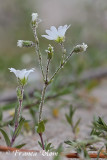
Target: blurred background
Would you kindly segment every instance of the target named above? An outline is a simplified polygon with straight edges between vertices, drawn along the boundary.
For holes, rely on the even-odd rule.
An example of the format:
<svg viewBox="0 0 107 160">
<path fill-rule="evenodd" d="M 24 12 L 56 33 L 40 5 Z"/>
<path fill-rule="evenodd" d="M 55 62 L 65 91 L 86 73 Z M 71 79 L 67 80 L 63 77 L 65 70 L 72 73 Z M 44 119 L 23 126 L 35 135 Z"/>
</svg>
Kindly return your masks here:
<svg viewBox="0 0 107 160">
<path fill-rule="evenodd" d="M 61 55 L 61 49 L 59 45 L 53 41 L 49 41 L 41 37 L 42 34 L 45 34 L 45 30 L 51 28 L 49 27 L 53 25 L 57 27 L 60 25 L 71 24 L 71 28 L 67 31 L 66 36 L 65 49 L 66 47 L 68 53 L 71 51 L 72 47 L 78 44 L 85 42 L 88 46 L 87 52 L 81 54 L 75 55 L 72 58 L 66 66 L 64 70 L 60 74 L 60 79 L 66 81 L 72 76 L 76 78 L 83 72 L 94 68 L 101 67 L 107 67 L 107 0 L 62 0 L 10 0 L 0 0 L 0 90 L 2 91 L 8 88 L 12 88 L 16 86 L 16 81 L 15 76 L 10 73 L 9 72 L 8 68 L 13 67 L 19 69 L 27 68 L 27 69 L 35 67 L 36 69 L 36 73 L 31 75 L 30 80 L 32 81 L 37 85 L 39 80 L 41 82 L 41 77 L 37 59 L 36 57 L 34 48 L 17 48 L 17 40 L 23 39 L 24 40 L 30 40 L 34 41 L 33 35 L 30 23 L 31 23 L 31 16 L 32 12 L 37 12 L 42 20 L 39 26 L 38 31 L 38 36 L 40 40 L 40 44 L 41 50 L 43 57 L 43 64 L 45 67 L 46 59 L 46 54 L 43 50 L 47 49 L 49 43 L 55 47 L 55 54 L 51 65 L 51 69 L 50 76 L 54 72 L 56 67 L 58 66 Z M 66 79 L 64 78 L 66 75 Z"/>
</svg>

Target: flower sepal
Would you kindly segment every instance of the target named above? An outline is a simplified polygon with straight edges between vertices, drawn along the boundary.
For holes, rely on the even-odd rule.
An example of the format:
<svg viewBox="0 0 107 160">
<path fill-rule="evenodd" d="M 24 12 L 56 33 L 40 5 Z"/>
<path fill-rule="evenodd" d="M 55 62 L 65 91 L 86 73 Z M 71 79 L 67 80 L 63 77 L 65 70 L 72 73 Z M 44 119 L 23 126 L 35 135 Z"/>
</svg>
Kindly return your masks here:
<svg viewBox="0 0 107 160">
<path fill-rule="evenodd" d="M 65 41 L 65 36 L 63 37 L 59 37 L 55 40 L 57 43 L 61 43 Z"/>
<path fill-rule="evenodd" d="M 25 78 L 21 79 L 18 78 L 18 81 L 19 85 L 24 86 L 27 84 L 28 78 L 23 77 Z"/>
</svg>

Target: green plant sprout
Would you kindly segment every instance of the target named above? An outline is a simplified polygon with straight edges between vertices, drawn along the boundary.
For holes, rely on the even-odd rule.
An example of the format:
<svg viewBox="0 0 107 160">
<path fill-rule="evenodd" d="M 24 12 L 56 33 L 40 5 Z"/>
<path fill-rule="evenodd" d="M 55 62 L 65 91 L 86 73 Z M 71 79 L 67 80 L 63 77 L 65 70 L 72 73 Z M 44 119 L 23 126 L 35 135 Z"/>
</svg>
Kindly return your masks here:
<svg viewBox="0 0 107 160">
<path fill-rule="evenodd" d="M 107 125 L 101 117 L 95 118 L 94 116 L 94 119 L 92 123 L 92 129 L 90 135 L 91 136 L 87 139 L 81 140 L 75 139 L 71 141 L 69 140 L 68 140 L 63 143 L 67 144 L 68 148 L 75 150 L 81 160 L 88 159 L 90 159 L 89 153 L 87 152 L 92 151 L 96 151 L 97 153 L 97 160 L 99 160 L 99 157 L 100 153 L 104 153 L 102 154 L 107 155 L 106 153 L 107 152 Z M 102 144 L 104 145 L 100 147 L 96 147 L 95 143 L 96 144 L 100 142 L 104 143 Z M 71 117 L 72 115 L 73 114 L 75 113 L 73 112 L 71 108 L 71 114 L 72 112 Z M 106 151 L 105 153 L 105 149 L 104 151 L 103 148 L 106 148 Z M 69 118 L 66 119 L 69 120 Z"/>
<path fill-rule="evenodd" d="M 70 140 L 65 141 L 65 145 L 66 143 L 71 149 L 75 150 L 81 159 L 81 160 L 88 159 L 86 160 L 90 159 L 88 152 L 89 151 L 93 149 L 92 145 L 94 144 L 102 141 L 102 139 L 96 136 L 91 136 L 90 138 L 83 140 L 79 141 L 81 140 L 68 141 Z M 95 147 L 94 150 L 95 152 Z"/>
<path fill-rule="evenodd" d="M 75 114 L 76 108 L 75 109 L 71 106 L 73 105 L 70 105 L 69 112 L 69 114 L 65 114 L 66 119 L 69 125 L 71 126 L 73 134 L 74 134 L 74 138 L 76 141 L 79 130 L 79 124 L 81 120 L 81 118 L 77 119 L 76 123 L 74 125 L 74 123 L 73 119 Z"/>
<path fill-rule="evenodd" d="M 92 130 L 90 134 L 90 135 L 94 135 L 99 137 L 103 139 L 102 142 L 103 140 L 106 150 L 107 153 L 107 125 L 101 117 L 96 118 L 95 116 L 94 119 L 92 123 Z"/>
</svg>

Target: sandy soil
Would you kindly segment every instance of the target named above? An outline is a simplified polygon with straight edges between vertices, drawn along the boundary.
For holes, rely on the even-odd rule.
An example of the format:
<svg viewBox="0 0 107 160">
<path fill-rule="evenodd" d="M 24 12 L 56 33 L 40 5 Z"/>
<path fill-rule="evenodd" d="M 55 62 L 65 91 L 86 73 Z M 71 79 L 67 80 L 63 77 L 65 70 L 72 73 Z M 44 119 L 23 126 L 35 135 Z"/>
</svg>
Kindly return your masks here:
<svg viewBox="0 0 107 160">
<path fill-rule="evenodd" d="M 49 142 L 53 142 L 51 143 L 56 147 L 65 140 L 72 139 L 73 137 L 73 135 L 70 126 L 66 124 L 65 113 L 69 112 L 68 111 L 68 105 L 65 105 L 59 112 L 58 118 L 56 118 L 53 116 L 52 115 L 52 109 L 51 109 L 53 104 L 57 107 L 56 105 L 60 106 L 61 101 L 66 100 L 68 100 L 68 103 L 71 103 L 72 97 L 72 95 L 68 95 L 61 97 L 60 100 L 54 102 L 54 100 L 50 102 L 48 102 L 48 108 L 45 104 L 44 110 L 44 114 L 43 112 L 44 117 L 47 117 L 49 121 L 47 122 L 46 127 L 46 131 L 44 137 L 44 139 L 48 139 Z M 91 91 L 88 95 L 89 96 L 93 97 L 97 100 L 93 103 L 90 103 L 89 107 L 84 108 L 80 106 L 80 109 L 78 106 L 78 108 L 75 115 L 75 119 L 76 121 L 77 117 L 82 117 L 82 120 L 80 124 L 80 128 L 79 139 L 82 139 L 88 136 L 91 130 L 89 126 L 91 123 L 93 119 L 93 116 L 96 115 L 103 116 L 106 122 L 107 120 L 107 115 L 106 117 L 107 111 L 106 107 L 107 105 L 107 83 L 105 82 L 102 83 L 102 84 Z M 9 153 L 5 154 L 1 153 L 0 160 L 5 160 L 9 159 L 14 160 L 31 160 L 35 159 L 40 160 L 53 160 L 53 157 L 51 156 L 43 156 L 42 153 L 38 154 L 35 156 L 27 156 L 19 155 L 17 152 L 16 157 L 14 153 Z M 23 148 L 38 149 L 36 150 L 40 149 L 37 142 L 39 137 L 36 133 L 35 135 L 25 136 L 26 137 L 20 136 L 21 142 L 25 142 L 28 144 Z M 5 145 L 4 140 L 2 137 L 1 140 L 0 144 Z M 27 111 L 23 114 L 28 118 L 29 116 L 27 112 Z M 68 159 L 63 157 L 62 156 L 61 160 L 66 159 Z M 66 148 L 65 144 L 64 147 L 65 148 Z M 83 92 L 82 90 L 81 93 Z"/>
</svg>

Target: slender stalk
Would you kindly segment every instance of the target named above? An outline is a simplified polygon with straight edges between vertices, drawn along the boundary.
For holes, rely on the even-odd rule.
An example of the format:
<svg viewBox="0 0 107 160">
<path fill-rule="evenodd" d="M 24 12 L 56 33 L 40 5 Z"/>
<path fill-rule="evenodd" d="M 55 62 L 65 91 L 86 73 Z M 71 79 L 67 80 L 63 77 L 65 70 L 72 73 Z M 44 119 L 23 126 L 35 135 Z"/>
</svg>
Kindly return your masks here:
<svg viewBox="0 0 107 160">
<path fill-rule="evenodd" d="M 61 63 L 55 72 L 52 77 L 51 77 L 49 82 L 50 82 L 54 79 L 57 74 L 64 66 L 67 62 L 74 52 L 75 51 L 72 51 L 69 56 L 67 56 L 63 63 Z"/>
<path fill-rule="evenodd" d="M 37 34 L 36 27 L 31 28 L 33 29 L 34 36 L 36 45 L 35 46 L 36 52 L 38 55 L 39 61 L 39 65 L 42 73 L 43 79 L 45 82 L 45 77 L 43 69 L 42 60 L 41 51 L 40 53 L 39 44 L 39 40 L 37 36 Z"/>
<path fill-rule="evenodd" d="M 66 53 L 66 49 L 64 47 L 64 43 L 60 43 L 60 44 L 62 51 L 62 59 L 61 63 L 63 63 L 65 58 Z"/>
<path fill-rule="evenodd" d="M 39 108 L 40 109 L 39 114 L 39 124 L 42 118 L 42 112 L 45 98 L 46 89 L 48 85 L 48 76 L 49 70 L 49 66 L 51 59 L 48 59 L 47 57 L 47 64 L 46 69 L 46 73 L 44 85 L 41 98 L 41 102 Z M 42 133 L 39 133 L 40 138 L 42 146 L 43 151 L 45 148 L 44 147 L 44 143 L 42 135 Z"/>
<path fill-rule="evenodd" d="M 23 97 L 23 86 L 21 86 L 21 99 L 18 98 L 19 102 L 18 112 L 16 109 L 16 111 L 17 115 L 15 116 L 17 116 L 15 122 L 15 127 L 13 135 L 11 141 L 10 147 L 12 147 L 14 142 L 15 142 L 16 137 L 15 132 L 18 127 L 21 114 L 22 107 Z"/>
<path fill-rule="evenodd" d="M 39 121 L 40 123 L 41 119 L 43 107 L 45 97 L 46 87 L 47 89 L 47 84 L 44 84 L 44 86 L 42 92 L 41 101 L 39 107 Z"/>
<path fill-rule="evenodd" d="M 46 76 L 45 81 L 48 82 L 48 76 L 49 70 L 49 66 L 51 59 L 47 59 L 47 63 L 46 72 Z"/>
<path fill-rule="evenodd" d="M 17 118 L 18 122 L 20 120 L 22 107 L 23 97 L 23 92 L 24 90 L 22 85 L 21 91 L 21 95 L 22 99 L 19 99 L 19 105 Z"/>
<path fill-rule="evenodd" d="M 44 102 L 45 97 L 46 89 L 48 85 L 49 84 L 45 83 L 42 91 L 41 101 L 39 107 L 39 121 L 38 119 L 39 123 L 40 123 L 42 119 L 42 113 Z M 43 151 L 45 148 L 44 147 L 44 143 L 42 135 L 42 133 L 39 133 L 40 138 L 42 146 Z"/>
<path fill-rule="evenodd" d="M 45 149 L 44 145 L 43 136 L 42 138 L 42 133 L 39 133 L 40 139 L 41 139 L 42 149 L 44 150 Z"/>
</svg>

